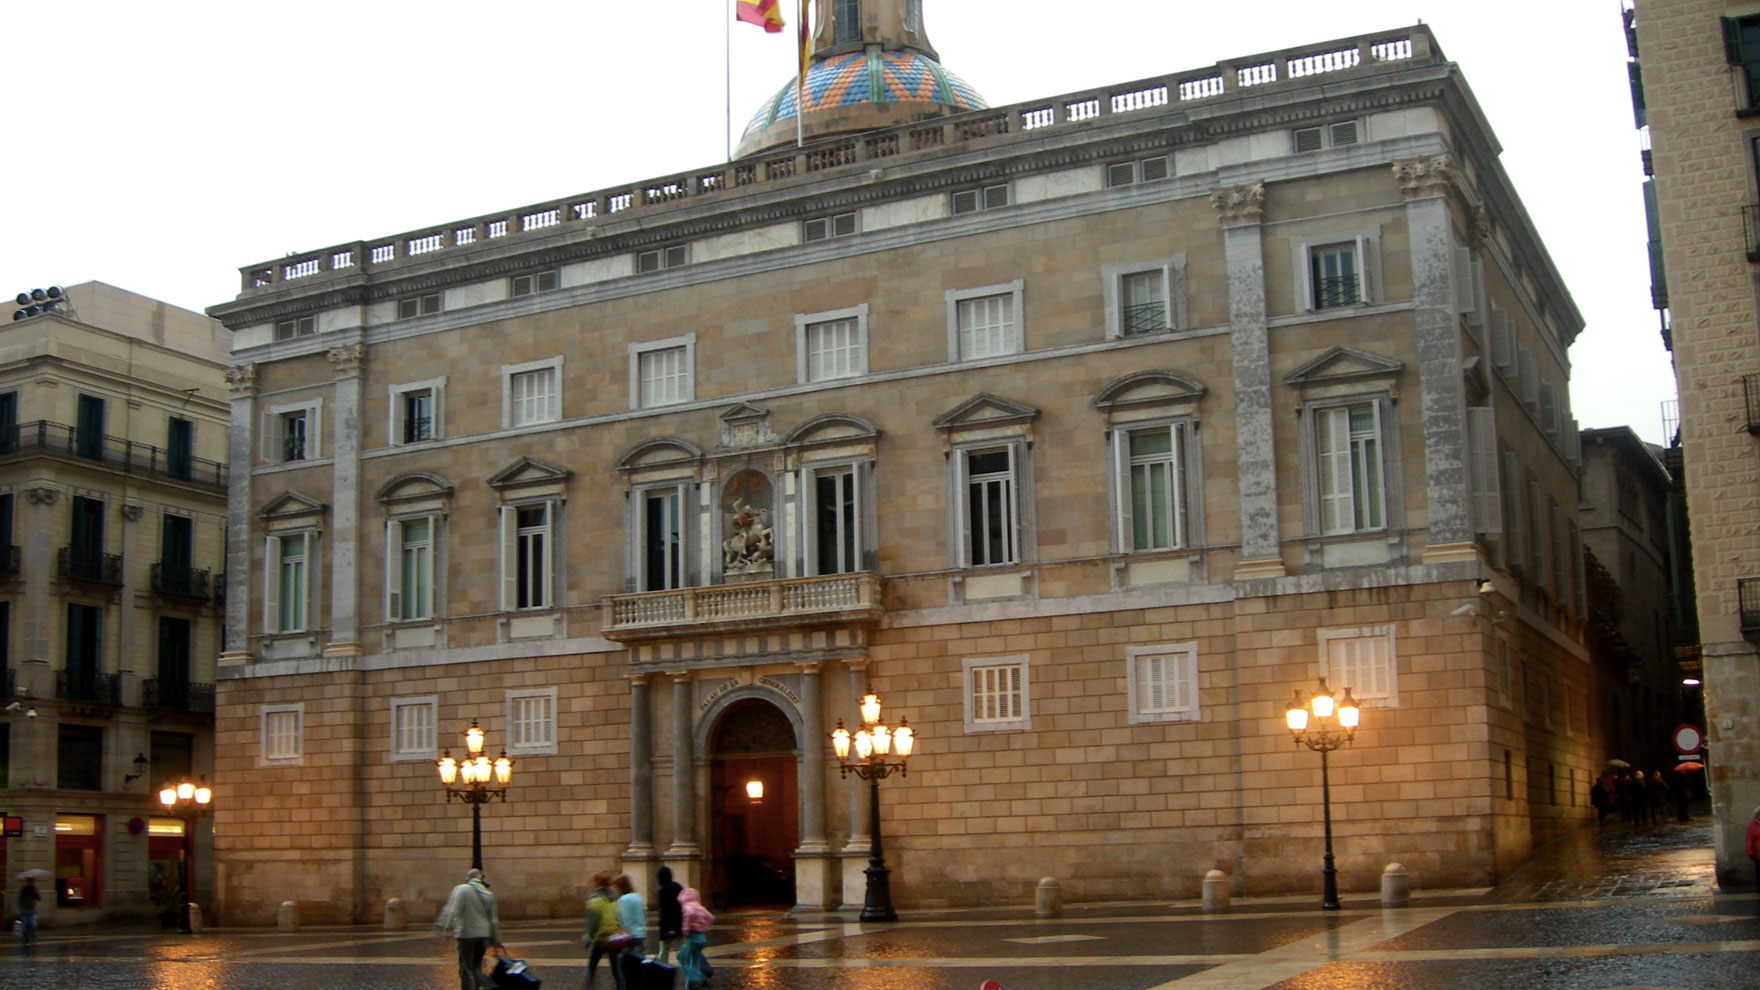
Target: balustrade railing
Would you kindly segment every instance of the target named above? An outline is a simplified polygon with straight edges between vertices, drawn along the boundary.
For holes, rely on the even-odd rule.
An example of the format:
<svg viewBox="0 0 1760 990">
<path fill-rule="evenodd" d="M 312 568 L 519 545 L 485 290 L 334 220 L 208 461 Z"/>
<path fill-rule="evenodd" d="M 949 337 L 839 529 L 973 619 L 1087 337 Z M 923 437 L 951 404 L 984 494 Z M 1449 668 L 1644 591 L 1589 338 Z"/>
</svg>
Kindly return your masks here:
<svg viewBox="0 0 1760 990">
<path fill-rule="evenodd" d="M 679 626 L 807 616 L 826 613 L 875 610 L 880 606 L 878 577 L 868 572 L 610 596 L 607 632 L 658 626 Z"/>
<path fill-rule="evenodd" d="M 295 280 L 319 279 L 365 266 L 399 265 L 430 252 L 486 247 L 490 239 L 552 233 L 554 227 L 622 221 L 625 211 L 663 210 L 692 198 L 762 183 L 790 180 L 961 142 L 1030 140 L 1043 129 L 1088 123 L 1112 116 L 1219 98 L 1251 88 L 1256 92 L 1288 85 L 1305 85 L 1334 73 L 1365 70 L 1394 61 L 1445 62 L 1427 28 L 1417 27 L 1260 54 L 1102 89 L 968 113 L 876 131 L 853 143 L 846 137 L 802 152 L 734 163 L 704 172 L 668 177 L 526 207 L 491 216 L 411 231 L 392 237 L 333 246 L 240 270 L 245 291 Z"/>
</svg>

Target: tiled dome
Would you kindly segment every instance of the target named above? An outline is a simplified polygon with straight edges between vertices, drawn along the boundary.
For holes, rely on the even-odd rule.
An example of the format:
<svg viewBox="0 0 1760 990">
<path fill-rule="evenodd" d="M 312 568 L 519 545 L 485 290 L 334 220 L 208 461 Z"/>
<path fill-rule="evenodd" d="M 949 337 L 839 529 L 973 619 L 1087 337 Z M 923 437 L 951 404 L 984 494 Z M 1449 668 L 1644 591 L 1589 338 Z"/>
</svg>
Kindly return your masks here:
<svg viewBox="0 0 1760 990">
<path fill-rule="evenodd" d="M 809 113 L 868 103 L 881 104 L 927 103 L 951 112 L 984 109 L 989 105 L 966 82 L 928 56 L 908 50 L 887 52 L 873 50 L 843 54 L 812 62 L 806 80 L 806 102 Z M 743 133 L 748 137 L 776 122 L 793 118 L 797 114 L 795 80 L 791 79 L 776 95 L 764 102 Z"/>
</svg>

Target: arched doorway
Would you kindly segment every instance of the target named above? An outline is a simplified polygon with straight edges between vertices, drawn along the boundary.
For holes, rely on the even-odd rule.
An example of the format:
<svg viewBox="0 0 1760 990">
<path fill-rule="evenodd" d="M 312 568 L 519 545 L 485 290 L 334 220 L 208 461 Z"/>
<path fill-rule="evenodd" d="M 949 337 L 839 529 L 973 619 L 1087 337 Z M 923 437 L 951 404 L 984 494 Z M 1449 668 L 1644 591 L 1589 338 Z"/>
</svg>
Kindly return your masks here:
<svg viewBox="0 0 1760 990">
<path fill-rule="evenodd" d="M 787 717 L 767 700 L 747 699 L 729 706 L 713 732 L 711 748 L 711 823 L 713 856 L 709 897 L 720 906 L 792 906 L 795 902 L 793 852 L 798 843 L 798 807 L 795 734 Z M 754 781 L 762 783 L 761 797 L 749 797 L 747 785 Z"/>
</svg>

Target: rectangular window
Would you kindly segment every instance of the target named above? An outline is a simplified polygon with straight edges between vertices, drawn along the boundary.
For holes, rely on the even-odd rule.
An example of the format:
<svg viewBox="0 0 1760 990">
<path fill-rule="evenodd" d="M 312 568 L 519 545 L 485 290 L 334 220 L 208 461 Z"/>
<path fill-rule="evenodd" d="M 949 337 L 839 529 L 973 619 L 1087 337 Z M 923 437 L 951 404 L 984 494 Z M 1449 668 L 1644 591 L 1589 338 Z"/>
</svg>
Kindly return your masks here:
<svg viewBox="0 0 1760 990">
<path fill-rule="evenodd" d="M 310 571 L 309 560 L 315 539 L 314 534 L 298 533 L 268 537 L 266 542 L 265 611 L 264 630 L 270 634 L 304 632 L 307 628 Z"/>
<path fill-rule="evenodd" d="M 191 478 L 193 463 L 193 422 L 179 417 L 170 417 L 168 421 L 166 449 L 166 468 L 168 476 L 175 479 L 186 480 Z"/>
<path fill-rule="evenodd" d="M 556 753 L 556 693 L 553 688 L 533 691 L 509 691 L 507 697 L 508 751 L 514 754 Z"/>
<path fill-rule="evenodd" d="M 279 421 L 281 440 L 281 461 L 286 462 L 306 460 L 309 456 L 308 441 L 308 412 L 303 409 L 281 414 Z"/>
<path fill-rule="evenodd" d="M 104 452 L 106 403 L 104 399 L 80 393 L 77 400 L 77 417 L 75 443 L 75 453 L 80 457 L 102 460 Z"/>
<path fill-rule="evenodd" d="M 310 335 L 316 333 L 315 316 L 305 316 L 292 319 L 279 321 L 275 325 L 275 339 L 279 341 Z"/>
<path fill-rule="evenodd" d="M 855 572 L 862 569 L 858 477 L 855 465 L 819 469 L 813 473 L 811 551 L 812 573 L 818 575 Z"/>
<path fill-rule="evenodd" d="M 14 391 L 0 393 L 0 454 L 10 453 L 17 449 L 18 437 L 18 393 Z"/>
<path fill-rule="evenodd" d="M 852 235 L 857 229 L 857 216 L 854 212 L 810 219 L 802 222 L 802 242 L 812 242 L 832 238 Z"/>
<path fill-rule="evenodd" d="M 1294 149 L 1298 153 L 1351 145 L 1359 143 L 1362 131 L 1359 120 L 1349 120 L 1318 127 L 1301 128 L 1293 131 Z"/>
<path fill-rule="evenodd" d="M 1028 659 L 1024 656 L 963 660 L 965 679 L 965 728 L 967 732 L 1030 729 Z"/>
<path fill-rule="evenodd" d="M 430 517 L 391 522 L 390 527 L 396 552 L 395 583 L 389 597 L 388 617 L 394 621 L 408 621 L 432 618 L 434 558 L 434 520 Z"/>
<path fill-rule="evenodd" d="M 684 491 L 680 488 L 646 490 L 641 497 L 642 525 L 642 560 L 641 591 L 671 590 L 684 587 L 684 538 L 682 513 Z"/>
<path fill-rule="evenodd" d="M 964 190 L 953 193 L 951 197 L 951 213 L 962 214 L 998 208 L 1008 205 L 1009 199 L 1008 186 L 1004 184 Z"/>
<path fill-rule="evenodd" d="M 101 663 L 101 631 L 103 612 L 102 607 L 70 602 L 67 606 L 67 620 L 65 652 L 65 672 L 70 694 L 82 700 L 96 700 Z"/>
<path fill-rule="evenodd" d="M 562 359 L 558 357 L 544 361 L 502 366 L 504 424 L 512 429 L 558 421 L 561 415 L 560 379 Z"/>
<path fill-rule="evenodd" d="M 1018 561 L 1018 534 L 1014 455 L 1014 447 L 965 450 L 962 455 L 965 468 L 966 492 L 966 566 L 988 566 L 1012 563 Z"/>
<path fill-rule="evenodd" d="M 694 350 L 694 333 L 683 337 L 629 346 L 632 408 L 644 409 L 688 402 L 694 398 L 693 372 Z"/>
<path fill-rule="evenodd" d="M 103 727 L 74 724 L 63 722 L 57 726 L 57 788 L 64 790 L 102 791 L 103 747 Z"/>
<path fill-rule="evenodd" d="M 1721 18 L 1726 52 L 1726 62 L 1739 68 L 1740 92 L 1740 105 L 1742 109 L 1760 108 L 1760 15 L 1735 18 Z"/>
<path fill-rule="evenodd" d="M 1316 310 L 1356 304 L 1362 300 L 1359 264 L 1355 245 L 1350 243 L 1324 245 L 1313 249 L 1310 255 L 1311 281 L 1313 291 L 1312 308 Z"/>
<path fill-rule="evenodd" d="M 957 304 L 961 360 L 967 360 L 1016 353 L 1019 349 L 1011 297 L 1006 294 L 962 300 Z"/>
<path fill-rule="evenodd" d="M 1337 698 L 1348 688 L 1362 707 L 1379 707 L 1396 706 L 1398 702 L 1393 626 L 1354 629 L 1322 629 L 1318 631 L 1321 676 Z"/>
<path fill-rule="evenodd" d="M 686 245 L 680 244 L 639 252 L 636 259 L 636 269 L 638 274 L 649 273 L 683 266 L 687 260 L 687 252 Z"/>
<path fill-rule="evenodd" d="M 184 618 L 162 616 L 159 621 L 157 672 L 159 697 L 163 707 L 187 710 L 187 704 L 175 702 L 187 702 L 191 672 L 190 661 L 192 646 L 191 621 Z"/>
<path fill-rule="evenodd" d="M 1196 720 L 1199 716 L 1197 689 L 1197 650 L 1195 642 L 1156 646 L 1127 648 L 1129 721 L 1133 724 L 1156 722 Z"/>
<path fill-rule="evenodd" d="M 515 514 L 515 608 L 526 609 L 548 608 L 551 604 L 551 587 L 549 553 L 551 538 L 551 506 L 548 502 L 532 505 L 510 507 Z"/>
<path fill-rule="evenodd" d="M 1164 155 L 1145 159 L 1110 163 L 1105 170 L 1106 185 L 1112 187 L 1123 186 L 1166 179 L 1171 173 L 1169 157 Z"/>
<path fill-rule="evenodd" d="M 1136 551 L 1175 549 L 1187 545 L 1187 424 L 1182 422 L 1169 425 L 1116 431 L 1113 439 L 1118 467 L 1120 549 Z"/>
<path fill-rule="evenodd" d="M 400 299 L 398 303 L 398 319 L 406 319 L 439 313 L 441 309 L 441 294 L 436 292 Z"/>
<path fill-rule="evenodd" d="M 321 399 L 307 402 L 270 407 L 265 411 L 263 460 L 270 463 L 285 463 L 309 460 L 320 457 Z"/>
<path fill-rule="evenodd" d="M 436 699 L 431 697 L 419 698 L 395 698 L 390 703 L 390 747 L 392 760 L 433 760 L 436 747 L 435 722 Z"/>
<path fill-rule="evenodd" d="M 509 283 L 509 297 L 518 297 L 553 291 L 559 287 L 559 270 L 547 270 L 539 272 L 513 276 Z"/>
<path fill-rule="evenodd" d="M 1170 327 L 1166 294 L 1166 279 L 1164 271 L 1157 269 L 1150 271 L 1134 272 L 1122 276 L 1120 280 L 1120 332 L 1126 336 L 1164 330 Z"/>
<path fill-rule="evenodd" d="M 300 762 L 303 752 L 303 705 L 287 706 L 263 706 L 260 710 L 260 730 L 261 764 L 283 764 Z"/>
<path fill-rule="evenodd" d="M 808 381 L 816 381 L 850 377 L 860 374 L 863 366 L 861 340 L 857 318 L 848 318 L 806 325 Z"/>
<path fill-rule="evenodd" d="M 418 382 L 408 382 L 390 386 L 387 393 L 389 416 L 388 435 L 391 445 L 401 445 L 431 441 L 442 436 L 441 419 L 445 377 Z"/>
<path fill-rule="evenodd" d="M 862 39 L 861 11 L 861 0 L 836 0 L 833 15 L 835 30 L 835 44 L 853 43 Z"/>
<path fill-rule="evenodd" d="M 1384 528 L 1385 494 L 1383 488 L 1379 403 L 1371 402 L 1315 410 L 1315 442 L 1318 460 L 1317 474 L 1322 532 L 1331 535 Z"/>
</svg>

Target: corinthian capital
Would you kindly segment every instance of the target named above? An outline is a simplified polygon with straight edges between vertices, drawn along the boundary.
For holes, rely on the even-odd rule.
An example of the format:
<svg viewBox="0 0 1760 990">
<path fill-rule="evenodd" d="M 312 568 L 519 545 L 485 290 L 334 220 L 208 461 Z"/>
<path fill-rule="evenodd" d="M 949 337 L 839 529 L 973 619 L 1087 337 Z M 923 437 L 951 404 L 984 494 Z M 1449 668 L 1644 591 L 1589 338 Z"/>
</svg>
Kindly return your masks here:
<svg viewBox="0 0 1760 990">
<path fill-rule="evenodd" d="M 1461 179 L 1458 170 L 1450 155 L 1441 154 L 1425 158 L 1396 160 L 1392 166 L 1396 178 L 1400 184 L 1402 194 L 1408 197 L 1444 195 Z"/>
<path fill-rule="evenodd" d="M 225 378 L 231 393 L 235 397 L 246 397 L 254 394 L 257 387 L 257 367 L 254 363 L 232 367 L 225 372 Z"/>
<path fill-rule="evenodd" d="M 1213 206 L 1217 209 L 1221 226 L 1226 227 L 1260 223 L 1264 208 L 1265 186 L 1263 180 L 1251 183 L 1213 190 L 1211 196 Z"/>
<path fill-rule="evenodd" d="M 361 343 L 354 343 L 330 348 L 327 353 L 335 376 L 339 378 L 357 377 L 363 372 L 365 357 L 365 345 Z"/>
</svg>

